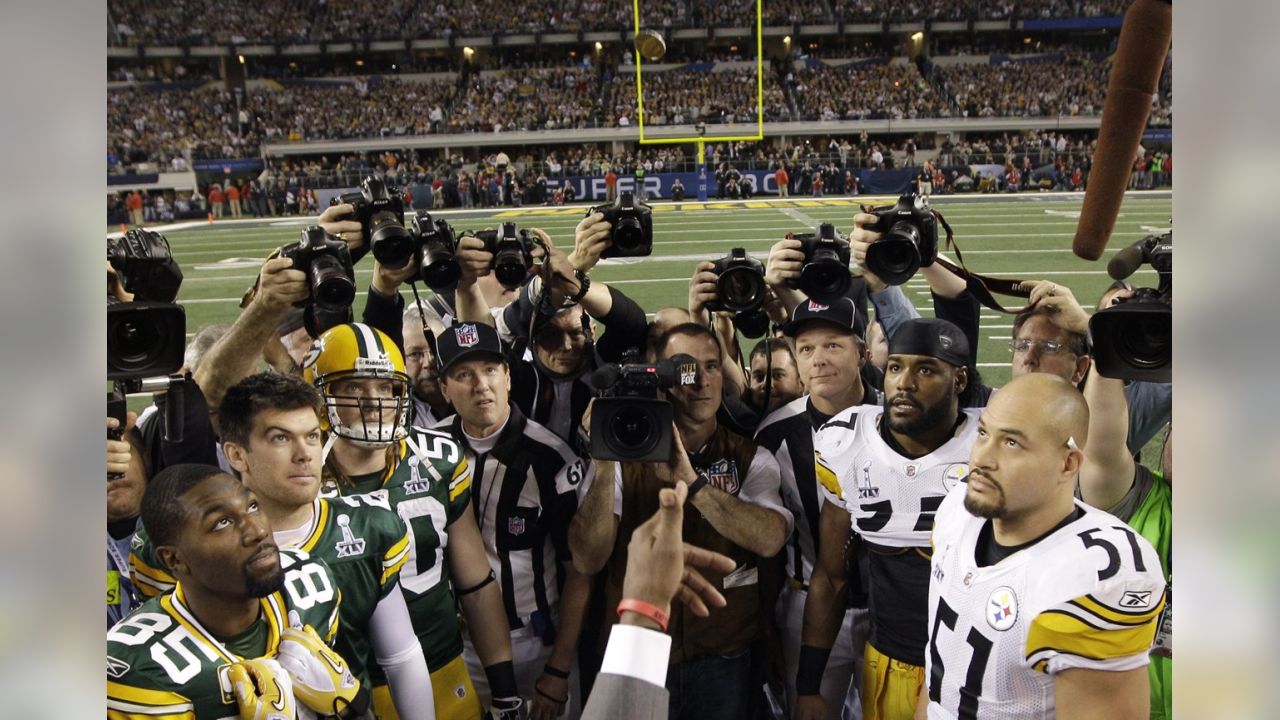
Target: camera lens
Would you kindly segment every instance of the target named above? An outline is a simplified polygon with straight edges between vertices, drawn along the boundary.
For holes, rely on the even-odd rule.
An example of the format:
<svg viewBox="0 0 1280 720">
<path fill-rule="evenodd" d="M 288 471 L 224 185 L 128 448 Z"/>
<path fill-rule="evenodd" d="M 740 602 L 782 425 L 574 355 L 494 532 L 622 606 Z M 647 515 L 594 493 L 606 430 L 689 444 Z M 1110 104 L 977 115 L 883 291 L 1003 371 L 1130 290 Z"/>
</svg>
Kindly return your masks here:
<svg viewBox="0 0 1280 720">
<path fill-rule="evenodd" d="M 495 253 L 493 261 L 493 270 L 496 278 L 502 286 L 508 289 L 514 289 L 521 286 L 528 274 L 528 269 L 525 263 L 523 253 L 518 249 L 504 249 Z"/>
<path fill-rule="evenodd" d="M 642 457 L 653 451 L 660 438 L 655 420 L 647 407 L 619 407 L 606 426 L 606 441 L 612 450 L 619 455 L 629 457 Z"/>
<path fill-rule="evenodd" d="M 312 297 L 316 305 L 326 309 L 342 309 L 350 306 L 354 300 L 356 289 L 353 280 L 347 276 L 341 263 L 337 259 L 323 254 L 312 261 L 309 271 L 309 276 Z"/>
<path fill-rule="evenodd" d="M 118 369 L 125 372 L 146 368 L 154 364 L 156 354 L 164 345 L 162 328 L 149 318 L 133 316 L 119 318 L 108 327 L 108 346 Z"/>
<path fill-rule="evenodd" d="M 887 284 L 899 285 L 911 278 L 920 267 L 921 259 L 919 250 L 921 239 L 919 231 L 914 224 L 899 221 L 882 238 L 869 246 L 866 257 L 868 269 Z"/>
<path fill-rule="evenodd" d="M 726 310 L 737 313 L 756 309 L 763 303 L 764 295 L 763 280 L 759 273 L 748 267 L 730 268 L 720 274 L 717 283 L 717 293 L 720 301 Z"/>
<path fill-rule="evenodd" d="M 460 267 L 457 262 L 454 253 L 442 243 L 435 241 L 425 243 L 423 250 L 423 260 L 421 270 L 421 276 L 424 282 L 433 290 L 438 291 L 452 287 L 456 284 L 460 276 Z"/>
<path fill-rule="evenodd" d="M 1147 369 L 1161 367 L 1170 362 L 1172 349 L 1171 328 L 1171 314 L 1167 313 L 1135 314 L 1124 325 L 1117 325 L 1117 329 L 1112 338 L 1115 343 L 1118 355 L 1127 363 L 1136 368 Z"/>
<path fill-rule="evenodd" d="M 380 212 L 373 215 L 370 222 L 370 247 L 377 261 L 388 268 L 403 268 L 413 255 L 415 250 L 414 240 L 393 212 Z"/>
<path fill-rule="evenodd" d="M 813 255 L 813 259 L 802 268 L 798 286 L 808 297 L 821 303 L 828 304 L 847 294 L 851 283 L 848 267 L 840 261 L 833 250 L 816 250 Z"/>
<path fill-rule="evenodd" d="M 621 217 L 614 229 L 612 241 L 617 251 L 631 253 L 640 250 L 643 246 L 644 235 L 639 220 L 633 216 Z"/>
</svg>

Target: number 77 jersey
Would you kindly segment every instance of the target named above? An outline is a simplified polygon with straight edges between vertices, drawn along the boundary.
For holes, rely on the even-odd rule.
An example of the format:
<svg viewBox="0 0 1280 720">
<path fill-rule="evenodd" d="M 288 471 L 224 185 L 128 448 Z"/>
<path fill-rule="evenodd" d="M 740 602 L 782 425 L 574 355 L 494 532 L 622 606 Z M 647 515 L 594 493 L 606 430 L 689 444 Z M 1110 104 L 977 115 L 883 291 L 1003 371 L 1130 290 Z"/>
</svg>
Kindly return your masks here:
<svg viewBox="0 0 1280 720">
<path fill-rule="evenodd" d="M 1076 517 L 1033 543 L 984 568 L 977 563 L 979 537 L 989 521 L 972 515 L 962 507 L 967 485 L 961 483 L 948 494 L 936 516 L 929 597 L 929 643 L 925 666 L 929 697 L 928 716 L 931 720 L 982 717 L 996 720 L 1055 717 L 1053 675 L 1069 668 L 1122 671 L 1145 667 L 1164 604 L 1165 585 L 1158 556 L 1148 542 L 1115 517 L 1077 501 Z"/>
</svg>

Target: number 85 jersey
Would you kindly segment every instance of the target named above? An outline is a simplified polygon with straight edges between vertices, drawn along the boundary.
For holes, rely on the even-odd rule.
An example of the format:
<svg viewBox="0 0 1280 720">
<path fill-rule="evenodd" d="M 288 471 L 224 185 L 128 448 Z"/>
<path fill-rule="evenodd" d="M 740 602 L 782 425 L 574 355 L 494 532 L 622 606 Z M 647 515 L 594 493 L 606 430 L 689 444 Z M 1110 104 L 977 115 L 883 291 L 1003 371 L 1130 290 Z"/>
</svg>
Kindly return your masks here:
<svg viewBox="0 0 1280 720">
<path fill-rule="evenodd" d="M 973 516 L 962 505 L 967 486 L 962 482 L 947 495 L 936 517 L 929 598 L 929 643 L 926 661 L 930 719 L 972 718 L 1017 719 L 1055 717 L 1053 675 L 1069 668 L 1122 671 L 1145 667 L 1164 602 L 1165 587 L 1158 556 L 1149 543 L 1113 516 L 1077 501 L 1075 518 L 991 566 L 979 567 L 976 558 L 980 533 L 991 521 Z"/>
</svg>

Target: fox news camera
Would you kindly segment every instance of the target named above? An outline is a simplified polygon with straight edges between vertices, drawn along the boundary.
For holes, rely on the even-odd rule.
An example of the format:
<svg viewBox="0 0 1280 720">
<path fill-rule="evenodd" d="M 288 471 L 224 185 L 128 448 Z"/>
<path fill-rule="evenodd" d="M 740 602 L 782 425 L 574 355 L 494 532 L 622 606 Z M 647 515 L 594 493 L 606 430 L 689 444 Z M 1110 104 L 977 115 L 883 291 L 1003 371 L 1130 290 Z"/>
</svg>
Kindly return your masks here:
<svg viewBox="0 0 1280 720">
<path fill-rule="evenodd" d="M 698 365 L 694 358 L 685 354 L 679 354 L 651 365 L 632 362 L 602 366 L 592 374 L 592 385 L 601 393 L 593 405 L 590 432 L 592 457 L 598 459 L 639 462 L 666 461 L 671 458 L 673 447 L 673 410 L 669 401 L 661 398 L 663 390 L 697 384 L 699 379 Z"/>
<path fill-rule="evenodd" d="M 889 285 L 901 285 L 911 278 L 919 268 L 931 266 L 937 257 L 938 245 L 937 218 L 923 197 L 912 192 L 901 196 L 895 205 L 872 209 L 870 213 L 878 217 L 877 222 L 867 228 L 882 235 L 880 239 L 870 245 L 866 254 L 867 269 Z"/>
<path fill-rule="evenodd" d="M 119 428 L 108 435 L 119 439 L 123 434 L 128 394 L 147 392 L 158 394 L 177 388 L 183 380 L 176 374 L 184 365 L 185 335 L 185 310 L 174 302 L 183 278 L 181 271 L 172 258 L 168 241 L 159 233 L 136 229 L 107 242 L 107 258 L 125 290 L 133 295 L 131 301 L 109 293 L 107 299 L 107 378 L 114 386 L 107 396 L 109 416 L 119 420 Z M 173 392 L 165 408 L 165 439 L 179 443 L 182 438 L 181 392 Z"/>
<path fill-rule="evenodd" d="M 1137 381 L 1171 383 L 1172 363 L 1172 232 L 1159 236 L 1148 236 L 1120 251 L 1109 262 L 1107 270 L 1112 279 L 1122 280 L 1130 276 L 1143 264 L 1149 264 L 1158 272 L 1158 288 L 1138 288 L 1132 297 L 1119 299 L 1117 304 L 1094 313 L 1089 323 L 1094 359 L 1100 374 L 1106 377 Z"/>
<path fill-rule="evenodd" d="M 589 209 L 587 215 L 600 211 L 611 225 L 611 245 L 600 254 L 602 259 L 616 257 L 639 257 L 651 255 L 653 245 L 652 208 L 642 200 L 636 200 L 633 192 L 626 191 L 620 193 L 613 204 L 594 207 Z"/>
<path fill-rule="evenodd" d="M 765 301 L 766 289 L 763 263 L 749 256 L 744 248 L 733 248 L 729 255 L 714 261 L 712 270 L 717 276 L 717 298 L 706 304 L 706 309 L 712 311 L 728 311 L 734 313 L 734 325 L 745 337 L 760 338 L 768 329 L 768 317 L 761 309 Z"/>
</svg>

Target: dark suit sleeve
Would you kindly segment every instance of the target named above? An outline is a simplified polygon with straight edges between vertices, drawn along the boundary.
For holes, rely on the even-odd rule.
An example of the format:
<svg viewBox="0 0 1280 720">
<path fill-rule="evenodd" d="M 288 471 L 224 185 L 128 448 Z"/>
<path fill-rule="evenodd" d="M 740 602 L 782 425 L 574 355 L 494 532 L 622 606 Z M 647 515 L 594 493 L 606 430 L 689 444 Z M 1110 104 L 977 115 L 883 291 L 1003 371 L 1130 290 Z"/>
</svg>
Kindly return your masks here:
<svg viewBox="0 0 1280 720">
<path fill-rule="evenodd" d="M 582 714 L 582 720 L 616 720 L 623 717 L 629 720 L 666 720 L 668 713 L 669 694 L 666 689 L 636 678 L 606 673 L 598 675 Z"/>
<path fill-rule="evenodd" d="M 402 296 L 398 293 L 393 297 L 387 297 L 379 293 L 370 287 L 362 317 L 362 322 L 383 332 L 389 336 L 398 348 L 404 349 L 402 330 L 405 302 Z"/>
</svg>

